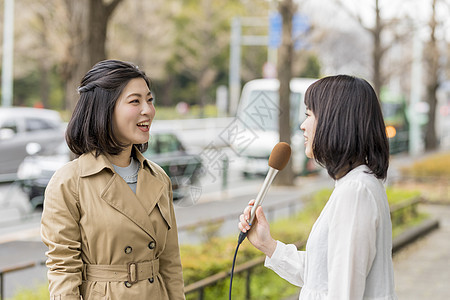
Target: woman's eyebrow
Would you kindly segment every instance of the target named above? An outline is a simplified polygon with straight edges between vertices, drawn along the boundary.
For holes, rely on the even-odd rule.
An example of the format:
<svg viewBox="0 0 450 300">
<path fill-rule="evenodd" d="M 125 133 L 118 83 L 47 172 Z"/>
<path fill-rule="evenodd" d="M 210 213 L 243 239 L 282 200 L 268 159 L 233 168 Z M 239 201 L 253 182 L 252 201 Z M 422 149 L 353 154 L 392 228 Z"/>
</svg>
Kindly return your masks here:
<svg viewBox="0 0 450 300">
<path fill-rule="evenodd" d="M 142 94 L 138 93 L 132 93 L 128 95 L 127 94 L 127 98 L 134 97 L 142 97 Z M 152 96 L 151 92 L 148 92 L 146 96 Z"/>
</svg>

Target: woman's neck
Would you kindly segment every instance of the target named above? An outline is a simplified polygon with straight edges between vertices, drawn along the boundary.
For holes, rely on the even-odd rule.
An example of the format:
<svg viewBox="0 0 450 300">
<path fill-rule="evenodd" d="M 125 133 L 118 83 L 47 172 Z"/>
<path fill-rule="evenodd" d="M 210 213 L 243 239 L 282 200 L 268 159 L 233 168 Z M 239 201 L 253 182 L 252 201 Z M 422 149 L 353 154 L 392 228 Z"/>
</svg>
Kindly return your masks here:
<svg viewBox="0 0 450 300">
<path fill-rule="evenodd" d="M 343 167 L 343 168 L 339 170 L 339 171 L 336 175 L 336 179 L 340 179 L 346 175 L 349 172 L 355 168 L 359 166 L 364 164 L 364 162 L 358 162 L 358 161 L 355 163 L 351 162 Z"/>
<path fill-rule="evenodd" d="M 131 161 L 132 147 L 128 147 L 118 154 L 116 155 L 107 155 L 108 160 L 114 165 L 118 166 L 119 167 L 128 167 Z"/>
</svg>

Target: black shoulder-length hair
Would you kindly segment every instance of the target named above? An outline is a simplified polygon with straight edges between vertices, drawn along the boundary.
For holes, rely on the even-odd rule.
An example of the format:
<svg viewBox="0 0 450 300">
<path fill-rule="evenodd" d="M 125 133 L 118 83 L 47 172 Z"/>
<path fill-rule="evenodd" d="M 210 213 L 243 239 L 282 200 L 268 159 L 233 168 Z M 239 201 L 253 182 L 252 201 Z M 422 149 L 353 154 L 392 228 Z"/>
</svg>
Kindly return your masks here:
<svg viewBox="0 0 450 300">
<path fill-rule="evenodd" d="M 370 84 L 363 79 L 345 75 L 338 75 L 323 78 L 313 83 L 307 90 L 305 94 L 305 105 L 314 113 L 317 123 L 313 143 L 313 154 L 316 161 L 327 169 L 329 175 L 334 179 L 344 175 L 359 164 L 366 164 L 377 178 L 386 179 L 389 162 L 389 146 L 385 130 L 385 125 L 379 100 Z"/>
<path fill-rule="evenodd" d="M 114 135 L 112 122 L 114 107 L 120 95 L 130 80 L 136 78 L 143 78 L 150 90 L 150 81 L 144 72 L 138 69 L 139 68 L 131 63 L 116 60 L 106 60 L 98 63 L 89 71 L 85 75 L 81 81 L 78 91 L 80 96 L 68 125 L 66 133 L 66 140 L 70 150 L 78 156 L 93 151 L 96 156 L 103 154 L 117 155 L 128 145 L 121 144 Z M 148 146 L 148 143 L 135 145 L 139 151 L 145 152 Z"/>
</svg>

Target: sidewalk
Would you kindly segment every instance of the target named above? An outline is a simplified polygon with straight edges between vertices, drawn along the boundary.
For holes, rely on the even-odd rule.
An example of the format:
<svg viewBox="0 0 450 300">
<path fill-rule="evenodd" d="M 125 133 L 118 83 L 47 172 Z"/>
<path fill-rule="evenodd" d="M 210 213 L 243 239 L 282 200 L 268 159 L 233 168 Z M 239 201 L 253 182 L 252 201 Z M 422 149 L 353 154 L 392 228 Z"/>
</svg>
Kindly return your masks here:
<svg viewBox="0 0 450 300">
<path fill-rule="evenodd" d="M 421 299 L 445 300 L 450 299 L 450 290 L 448 286 L 450 282 L 450 206 L 436 205 L 421 205 L 419 209 L 430 214 L 433 217 L 438 219 L 440 223 L 440 227 L 395 254 L 393 260 L 394 264 L 395 286 L 396 292 L 399 300 L 417 300 Z"/>
</svg>

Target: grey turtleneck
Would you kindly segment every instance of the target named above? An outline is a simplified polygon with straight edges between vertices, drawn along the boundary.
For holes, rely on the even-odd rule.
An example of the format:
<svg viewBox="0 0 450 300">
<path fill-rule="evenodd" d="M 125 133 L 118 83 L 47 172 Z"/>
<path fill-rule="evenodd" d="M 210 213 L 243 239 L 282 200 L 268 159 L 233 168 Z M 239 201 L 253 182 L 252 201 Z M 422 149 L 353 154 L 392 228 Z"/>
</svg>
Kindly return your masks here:
<svg viewBox="0 0 450 300">
<path fill-rule="evenodd" d="M 137 181 L 138 173 L 140 166 L 140 165 L 139 161 L 134 158 L 131 158 L 131 161 L 129 166 L 125 167 L 120 167 L 113 164 L 114 169 L 118 175 L 120 175 L 129 186 L 132 190 L 135 194 L 136 193 Z"/>
</svg>

